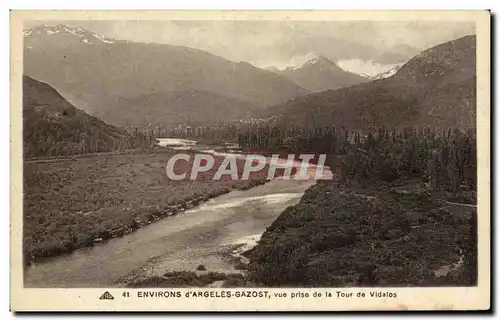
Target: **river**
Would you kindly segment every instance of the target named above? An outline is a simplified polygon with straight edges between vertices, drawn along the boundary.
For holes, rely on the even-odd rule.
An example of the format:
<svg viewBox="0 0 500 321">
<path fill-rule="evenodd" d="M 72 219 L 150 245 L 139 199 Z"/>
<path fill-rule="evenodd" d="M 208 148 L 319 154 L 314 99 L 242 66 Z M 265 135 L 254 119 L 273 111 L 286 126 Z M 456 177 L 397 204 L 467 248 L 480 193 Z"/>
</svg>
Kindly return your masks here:
<svg viewBox="0 0 500 321">
<path fill-rule="evenodd" d="M 168 271 L 193 270 L 200 264 L 204 265 L 209 271 L 234 272 L 234 260 L 230 259 L 237 245 L 251 246 L 286 207 L 296 204 L 307 188 L 314 184 L 314 180 L 290 180 L 277 179 L 245 191 L 234 191 L 211 200 L 187 211 L 143 227 L 136 231 L 119 238 L 114 238 L 90 248 L 80 249 L 71 254 L 57 257 L 41 262 L 34 263 L 25 270 L 24 279 L 25 287 L 118 287 L 131 280 L 140 277 L 162 274 Z"/>
</svg>

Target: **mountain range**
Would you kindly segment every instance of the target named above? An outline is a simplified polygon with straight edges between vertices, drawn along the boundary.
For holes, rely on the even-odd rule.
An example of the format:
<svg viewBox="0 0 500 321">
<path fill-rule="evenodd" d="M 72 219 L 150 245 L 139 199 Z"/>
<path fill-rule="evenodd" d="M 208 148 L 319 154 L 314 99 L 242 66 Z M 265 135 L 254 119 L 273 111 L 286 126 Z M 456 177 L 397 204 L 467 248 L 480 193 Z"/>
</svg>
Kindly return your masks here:
<svg viewBox="0 0 500 321">
<path fill-rule="evenodd" d="M 134 42 L 110 38 L 81 28 L 64 25 L 52 25 L 26 30 L 24 36 L 24 73 L 57 89 L 58 99 L 68 100 L 62 105 L 73 105 L 111 124 L 139 126 L 146 125 L 216 123 L 248 118 L 273 118 L 285 123 L 316 124 L 336 123 L 358 128 L 368 128 L 380 126 L 397 126 L 430 125 L 442 127 L 475 127 L 475 36 L 468 36 L 427 49 L 403 64 L 397 63 L 387 70 L 374 76 L 363 76 L 347 71 L 327 56 L 319 56 L 299 66 L 282 70 L 263 70 L 244 62 L 233 62 L 200 50 L 163 44 Z M 396 51 L 408 56 L 414 52 L 413 47 L 402 46 Z M 337 48 L 334 52 L 339 57 L 338 53 L 359 46 L 349 43 L 343 48 Z M 330 47 L 318 46 L 319 51 Z M 392 63 L 398 59 L 386 59 Z"/>
<path fill-rule="evenodd" d="M 133 42 L 113 39 L 81 28 L 64 25 L 40 26 L 24 32 L 24 74 L 47 83 L 57 89 L 67 99 L 84 110 L 113 124 L 121 124 L 120 113 L 110 113 L 109 110 L 118 110 L 123 99 L 132 100 L 144 95 L 157 94 L 163 92 L 207 92 L 212 94 L 242 101 L 243 107 L 234 109 L 244 110 L 249 105 L 266 106 L 286 101 L 291 98 L 309 93 L 292 81 L 268 71 L 260 69 L 246 62 L 232 62 L 204 51 L 185 47 L 162 44 Z M 182 110 L 182 106 L 173 106 L 170 108 Z"/>
<path fill-rule="evenodd" d="M 465 36 L 465 37 L 430 48 L 417 55 L 405 64 L 393 75 L 387 78 L 364 83 L 344 88 L 306 95 L 269 108 L 262 117 L 277 116 L 282 123 L 296 123 L 305 125 L 320 124 L 332 124 L 347 125 L 354 128 L 365 129 L 381 126 L 424 126 L 468 128 L 475 127 L 476 111 L 476 53 L 475 36 Z"/>
<path fill-rule="evenodd" d="M 319 34 L 302 33 L 296 35 L 293 44 L 293 51 L 296 56 L 312 54 L 316 56 L 323 56 L 332 61 L 336 62 L 340 60 L 353 59 L 357 59 L 365 61 L 374 61 L 380 64 L 393 64 L 404 63 L 422 51 L 409 45 L 401 44 L 390 46 L 386 46 L 382 44 L 378 46 L 371 45 L 358 42 L 354 39 L 349 41 L 329 35 Z"/>
</svg>

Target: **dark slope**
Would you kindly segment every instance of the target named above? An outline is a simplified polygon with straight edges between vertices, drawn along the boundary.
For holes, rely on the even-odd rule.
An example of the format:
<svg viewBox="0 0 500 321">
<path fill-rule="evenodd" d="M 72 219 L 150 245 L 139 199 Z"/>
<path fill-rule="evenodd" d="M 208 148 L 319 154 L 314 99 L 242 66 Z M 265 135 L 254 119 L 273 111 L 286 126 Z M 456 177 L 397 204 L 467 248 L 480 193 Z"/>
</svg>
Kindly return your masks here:
<svg viewBox="0 0 500 321">
<path fill-rule="evenodd" d="M 25 157 L 77 154 L 84 152 L 108 151 L 119 147 L 121 141 L 127 138 L 127 134 L 123 131 L 83 112 L 70 104 L 54 89 L 48 85 L 24 75 L 23 80 L 23 144 Z"/>
<path fill-rule="evenodd" d="M 134 99 L 120 99 L 115 108 L 106 110 L 106 113 L 101 116 L 106 119 L 112 119 L 115 114 L 120 114 L 119 121 L 120 125 L 136 125 L 195 124 L 214 124 L 246 117 L 251 116 L 251 112 L 263 107 L 239 99 L 199 90 L 192 90 L 190 91 L 169 91 L 156 93 L 152 94 L 142 95 Z"/>
</svg>

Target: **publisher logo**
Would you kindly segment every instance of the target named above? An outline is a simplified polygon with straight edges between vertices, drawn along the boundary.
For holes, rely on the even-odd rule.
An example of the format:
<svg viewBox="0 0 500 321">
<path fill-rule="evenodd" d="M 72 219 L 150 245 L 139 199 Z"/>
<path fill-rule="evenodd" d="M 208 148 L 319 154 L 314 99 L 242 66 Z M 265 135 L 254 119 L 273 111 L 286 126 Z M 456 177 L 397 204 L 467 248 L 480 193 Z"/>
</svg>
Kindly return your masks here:
<svg viewBox="0 0 500 321">
<path fill-rule="evenodd" d="M 114 300 L 114 297 L 107 291 L 103 293 L 99 298 L 101 300 Z"/>
</svg>

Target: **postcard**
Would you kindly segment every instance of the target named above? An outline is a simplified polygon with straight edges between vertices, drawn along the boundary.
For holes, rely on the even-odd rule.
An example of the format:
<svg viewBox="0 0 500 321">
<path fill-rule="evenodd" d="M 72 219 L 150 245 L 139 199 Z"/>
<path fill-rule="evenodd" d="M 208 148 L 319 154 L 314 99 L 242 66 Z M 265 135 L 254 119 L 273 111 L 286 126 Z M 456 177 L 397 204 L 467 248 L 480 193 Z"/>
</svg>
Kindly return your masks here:
<svg viewBox="0 0 500 321">
<path fill-rule="evenodd" d="M 480 11 L 13 11 L 11 15 L 11 305 L 12 311 L 382 311 L 405 310 L 490 310 L 490 12 Z"/>
</svg>

